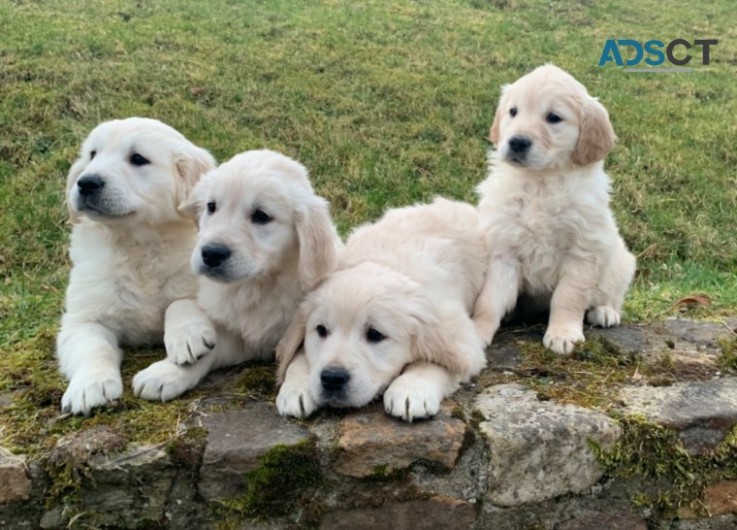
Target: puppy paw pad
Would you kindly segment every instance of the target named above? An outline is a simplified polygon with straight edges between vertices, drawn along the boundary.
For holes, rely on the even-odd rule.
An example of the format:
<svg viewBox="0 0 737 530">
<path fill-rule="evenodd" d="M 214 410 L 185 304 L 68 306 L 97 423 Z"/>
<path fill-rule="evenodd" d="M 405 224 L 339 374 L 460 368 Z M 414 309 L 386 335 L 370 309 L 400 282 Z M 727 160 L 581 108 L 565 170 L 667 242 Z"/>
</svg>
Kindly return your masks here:
<svg viewBox="0 0 737 530">
<path fill-rule="evenodd" d="M 578 330 L 563 330 L 559 331 L 547 331 L 543 339 L 543 343 L 545 347 L 560 355 L 568 355 L 572 353 L 575 347 L 576 343 L 585 341 L 585 338 L 582 332 Z"/>
<path fill-rule="evenodd" d="M 620 325 L 620 316 L 618 312 L 609 306 L 598 306 L 589 310 L 586 315 L 586 319 L 589 324 L 606 328 Z"/>
<path fill-rule="evenodd" d="M 191 326 L 184 328 L 180 328 L 167 333 L 164 340 L 167 353 L 167 359 L 173 363 L 181 365 L 194 364 L 202 357 L 208 354 L 215 346 L 217 339 L 216 331 L 211 324 L 204 324 Z"/>
</svg>

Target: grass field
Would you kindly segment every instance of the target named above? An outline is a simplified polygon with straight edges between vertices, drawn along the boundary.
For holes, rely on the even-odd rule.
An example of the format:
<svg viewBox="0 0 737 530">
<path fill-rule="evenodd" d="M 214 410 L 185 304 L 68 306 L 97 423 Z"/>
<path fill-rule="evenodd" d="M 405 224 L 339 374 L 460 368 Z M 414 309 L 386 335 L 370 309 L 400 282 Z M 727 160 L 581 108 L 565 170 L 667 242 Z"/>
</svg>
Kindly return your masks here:
<svg viewBox="0 0 737 530">
<path fill-rule="evenodd" d="M 282 0 L 244 2 L 47 0 L 0 2 L 0 121 L 0 273 L 0 393 L 15 404 L 0 410 L 0 442 L 20 449 L 27 441 L 9 424 L 22 416 L 37 422 L 29 437 L 43 428 L 51 437 L 77 426 L 82 419 L 43 427 L 55 415 L 64 385 L 56 370 L 52 349 L 68 273 L 66 244 L 69 228 L 63 201 L 64 177 L 82 139 L 96 123 L 110 118 L 143 115 L 164 120 L 223 160 L 245 149 L 267 147 L 280 150 L 306 164 L 318 191 L 331 202 L 335 219 L 343 233 L 356 223 L 376 218 L 384 209 L 441 195 L 474 201 L 474 186 L 484 178 L 488 130 L 501 85 L 548 61 L 570 70 L 608 107 L 620 142 L 606 163 L 614 183 L 613 205 L 624 237 L 639 258 L 639 274 L 627 303 L 629 320 L 654 320 L 677 312 L 679 298 L 703 292 L 712 302 L 698 314 L 715 317 L 737 311 L 737 148 L 737 30 L 733 0 L 694 3 L 621 0 L 566 2 L 552 0 L 303 2 Z M 679 74 L 638 74 L 597 65 L 605 39 L 612 37 L 637 39 L 718 38 L 710 66 Z M 183 412 L 183 402 L 165 407 L 138 403 L 128 397 L 142 424 L 164 411 L 170 420 Z M 127 376 L 162 353 L 147 352 L 143 360 L 126 362 Z"/>
</svg>

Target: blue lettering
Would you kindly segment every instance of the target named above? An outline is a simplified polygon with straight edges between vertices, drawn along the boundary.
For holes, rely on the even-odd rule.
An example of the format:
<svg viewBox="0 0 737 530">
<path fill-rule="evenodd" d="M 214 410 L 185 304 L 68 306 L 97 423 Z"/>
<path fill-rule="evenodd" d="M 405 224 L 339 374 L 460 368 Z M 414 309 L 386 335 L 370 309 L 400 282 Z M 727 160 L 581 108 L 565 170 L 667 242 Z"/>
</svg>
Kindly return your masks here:
<svg viewBox="0 0 737 530">
<path fill-rule="evenodd" d="M 599 62 L 599 66 L 603 66 L 607 63 L 613 61 L 619 66 L 623 65 L 622 59 L 618 48 L 615 39 L 607 39 L 604 46 Z"/>
<path fill-rule="evenodd" d="M 664 63 L 665 59 L 665 55 L 662 49 L 665 46 L 663 42 L 658 40 L 651 40 L 646 42 L 644 46 L 646 52 L 650 55 L 655 57 L 655 60 L 649 57 L 644 60 L 649 65 L 654 66 L 658 66 Z"/>
<path fill-rule="evenodd" d="M 642 59 L 643 55 L 643 49 L 641 44 L 637 41 L 630 39 L 623 39 L 618 41 L 618 46 L 628 46 L 634 48 L 636 52 L 635 58 L 627 60 L 626 63 L 627 66 L 634 66 L 640 63 Z"/>
</svg>

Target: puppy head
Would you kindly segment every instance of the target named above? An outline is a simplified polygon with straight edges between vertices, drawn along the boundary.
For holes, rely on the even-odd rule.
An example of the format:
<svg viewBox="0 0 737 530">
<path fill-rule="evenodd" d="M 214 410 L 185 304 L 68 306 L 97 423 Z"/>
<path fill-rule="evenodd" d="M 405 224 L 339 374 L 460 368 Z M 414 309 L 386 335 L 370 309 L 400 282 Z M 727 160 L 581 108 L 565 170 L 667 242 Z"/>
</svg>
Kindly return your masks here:
<svg viewBox="0 0 737 530">
<path fill-rule="evenodd" d="M 97 126 L 84 141 L 78 158 L 73 164 L 67 177 L 67 204 L 73 223 L 84 216 L 98 222 L 112 224 L 120 222 L 158 224 L 179 220 L 182 216 L 177 209 L 179 204 L 190 192 L 202 174 L 214 167 L 215 161 L 207 151 L 194 145 L 176 130 L 158 120 L 134 117 L 105 122 Z"/>
<path fill-rule="evenodd" d="M 423 360 L 441 365 L 453 372 L 462 373 L 468 370 L 467 365 L 447 339 L 447 335 L 432 303 L 424 294 L 420 284 L 383 266 L 369 262 L 333 274 L 305 300 L 277 348 L 278 377 L 281 382 L 291 360 L 302 344 L 310 369 L 310 387 L 312 396 L 318 404 L 340 407 L 360 407 L 372 401 L 398 376 L 406 365 L 414 361 Z"/>
<path fill-rule="evenodd" d="M 199 228 L 198 242 L 190 259 L 194 272 L 222 282 L 232 282 L 274 274 L 296 267 L 304 290 L 310 289 L 334 268 L 340 240 L 330 219 L 327 203 L 314 193 L 305 167 L 287 156 L 268 150 L 254 150 L 239 154 L 206 175 L 195 188 L 189 199 L 182 204 L 181 210 L 197 217 Z"/>
<path fill-rule="evenodd" d="M 509 85 L 504 85 L 490 133 L 490 139 L 496 145 L 500 161 L 514 166 L 535 170 L 555 169 L 576 166 L 586 166 L 604 159 L 613 147 L 616 138 L 606 110 L 597 100 L 589 95 L 585 88 L 568 73 L 552 65 L 546 65 L 538 68 Z"/>
</svg>

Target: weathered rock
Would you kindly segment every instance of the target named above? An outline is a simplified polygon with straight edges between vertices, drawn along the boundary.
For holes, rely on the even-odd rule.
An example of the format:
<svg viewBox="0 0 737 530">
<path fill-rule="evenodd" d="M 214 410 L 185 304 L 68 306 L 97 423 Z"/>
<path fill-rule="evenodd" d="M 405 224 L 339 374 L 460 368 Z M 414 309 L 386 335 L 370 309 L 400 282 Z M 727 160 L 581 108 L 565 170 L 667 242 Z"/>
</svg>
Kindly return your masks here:
<svg viewBox="0 0 737 530">
<path fill-rule="evenodd" d="M 59 464 L 66 463 L 79 467 L 93 456 L 99 454 L 106 454 L 121 451 L 126 445 L 126 439 L 109 427 L 103 426 L 95 426 L 63 437 L 58 440 L 50 456 L 52 462 Z"/>
<path fill-rule="evenodd" d="M 732 514 L 726 514 L 718 516 L 691 520 L 687 519 L 674 521 L 668 528 L 675 530 L 734 530 L 737 526 L 737 516 Z M 662 526 L 659 528 L 667 528 Z"/>
<path fill-rule="evenodd" d="M 96 456 L 89 463 L 90 484 L 85 483 L 80 492 L 79 498 L 82 511 L 86 513 L 85 520 L 96 526 L 111 525 L 128 528 L 137 528 L 143 522 L 160 521 L 165 518 L 165 509 L 177 469 L 171 462 L 166 452 L 160 445 L 150 446 L 131 446 L 126 452 L 111 456 Z"/>
<path fill-rule="evenodd" d="M 416 490 L 424 494 L 444 496 L 473 502 L 483 497 L 488 487 L 489 456 L 482 436 L 468 428 L 465 435 L 463 449 L 452 470 L 438 472 L 435 466 L 420 462 L 413 465 L 408 476 L 409 482 Z"/>
<path fill-rule="evenodd" d="M 728 513 L 737 513 L 737 481 L 724 481 L 706 488 L 704 494 L 704 504 L 708 511 L 713 516 Z"/>
<path fill-rule="evenodd" d="M 416 461 L 425 461 L 439 464 L 448 469 L 454 466 L 462 446 L 466 427 L 464 421 L 450 417 L 450 405 L 446 404 L 435 418 L 409 424 L 387 416 L 381 407 L 375 406 L 346 417 L 341 422 L 337 456 L 333 468 L 338 473 L 354 477 L 364 477 L 374 475 L 382 475 L 406 468 Z"/>
<path fill-rule="evenodd" d="M 594 513 L 578 517 L 568 521 L 558 526 L 558 530 L 648 530 L 646 519 L 630 513 Z"/>
<path fill-rule="evenodd" d="M 429 499 L 387 504 L 377 508 L 368 508 L 331 512 L 323 518 L 320 528 L 324 530 L 371 530 L 381 528 L 390 528 L 394 530 L 433 530 L 439 528 L 446 530 L 464 530 L 474 523 L 476 516 L 476 507 L 472 504 L 446 497 L 437 496 Z"/>
<path fill-rule="evenodd" d="M 486 436 L 491 456 L 488 498 L 494 505 L 513 506 L 530 502 L 538 502 L 571 492 L 582 492 L 591 487 L 604 473 L 589 445 L 590 440 L 606 449 L 611 447 L 621 435 L 621 429 L 613 420 L 598 412 L 571 405 L 564 405 L 539 401 L 534 392 L 519 384 L 504 384 L 488 388 L 476 398 L 474 406 L 484 417 L 478 428 Z"/>
<path fill-rule="evenodd" d="M 620 399 L 624 404 L 623 413 L 628 414 L 642 414 L 650 421 L 677 430 L 684 447 L 692 454 L 701 454 L 712 449 L 721 442 L 726 434 L 737 421 L 737 378 L 725 378 L 701 382 L 677 383 L 667 387 L 625 387 L 620 392 Z"/>
<path fill-rule="evenodd" d="M 644 334 L 641 328 L 637 326 L 625 326 L 627 325 L 610 328 L 592 328 L 586 332 L 588 339 L 598 337 L 610 343 L 615 348 L 622 353 L 626 355 L 633 355 L 642 352 L 644 341 Z"/>
<path fill-rule="evenodd" d="M 697 345 L 713 347 L 717 347 L 719 339 L 733 334 L 729 328 L 722 323 L 702 322 L 689 319 L 670 318 L 665 321 L 665 327 L 670 334 L 678 338 Z"/>
<path fill-rule="evenodd" d="M 201 495 L 207 500 L 239 496 L 245 491 L 246 485 L 244 474 L 260 467 L 259 458 L 278 445 L 292 445 L 308 440 L 310 436 L 309 430 L 304 426 L 287 421 L 279 416 L 274 406 L 259 402 L 251 402 L 246 408 L 239 410 L 229 410 L 217 413 L 208 413 L 201 421 L 201 425 L 208 431 L 206 448 L 203 455 L 198 488 Z"/>
<path fill-rule="evenodd" d="M 30 495 L 32 488 L 32 482 L 27 471 L 25 457 L 13 455 L 0 447 L 0 504 L 15 502 L 27 499 Z"/>
</svg>

